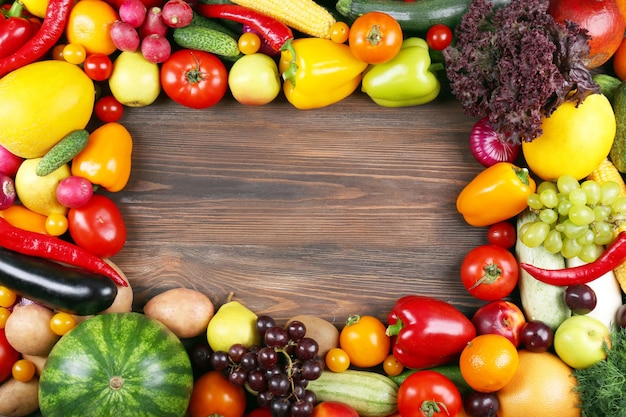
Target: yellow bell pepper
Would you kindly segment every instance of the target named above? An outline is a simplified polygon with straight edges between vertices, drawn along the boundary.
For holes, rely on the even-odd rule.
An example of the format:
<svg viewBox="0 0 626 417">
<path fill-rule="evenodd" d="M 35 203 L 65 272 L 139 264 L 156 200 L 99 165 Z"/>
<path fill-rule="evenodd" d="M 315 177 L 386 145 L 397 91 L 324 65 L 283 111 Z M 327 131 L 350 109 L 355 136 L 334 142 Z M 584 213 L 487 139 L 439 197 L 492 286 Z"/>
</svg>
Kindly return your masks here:
<svg viewBox="0 0 626 417">
<path fill-rule="evenodd" d="M 287 42 L 283 48 L 279 62 L 279 69 L 284 80 L 283 90 L 288 101 L 295 107 L 299 109 L 310 109 L 324 107 L 335 103 L 347 97 L 357 89 L 361 81 L 363 71 L 367 68 L 367 63 L 358 59 L 352 54 L 348 45 L 334 42 L 330 39 L 314 38 L 299 38 Z"/>
<path fill-rule="evenodd" d="M 110 192 L 116 192 L 122 190 L 126 185 L 129 179 L 131 170 L 132 138 L 127 129 L 119 123 L 111 122 L 103 125 L 92 132 L 85 148 L 73 159 L 71 169 L 72 175 L 84 177 L 91 182 L 102 187 Z"/>
<path fill-rule="evenodd" d="M 456 205 L 457 209 L 463 216 L 467 223 L 473 226 L 487 226 L 513 218 L 528 206 L 527 200 L 529 195 L 536 191 L 536 183 L 530 176 L 528 170 L 507 162 L 499 162 L 485 169 L 466 185 L 457 197 Z"/>
</svg>

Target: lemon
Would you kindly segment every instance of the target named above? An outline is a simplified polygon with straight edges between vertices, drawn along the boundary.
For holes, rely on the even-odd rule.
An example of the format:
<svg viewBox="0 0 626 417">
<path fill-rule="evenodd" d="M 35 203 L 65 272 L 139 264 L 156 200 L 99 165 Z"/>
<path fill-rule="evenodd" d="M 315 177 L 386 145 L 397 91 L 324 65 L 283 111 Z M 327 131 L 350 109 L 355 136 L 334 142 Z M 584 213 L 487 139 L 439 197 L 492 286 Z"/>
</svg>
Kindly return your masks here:
<svg viewBox="0 0 626 417">
<path fill-rule="evenodd" d="M 577 108 L 572 102 L 565 102 L 558 107 L 549 118 L 544 118 L 542 125 L 543 134 L 531 142 L 523 142 L 522 147 L 524 157 L 531 171 L 544 180 L 555 180 L 565 174 L 571 175 L 580 180 L 589 174 L 608 156 L 615 137 L 616 127 L 616 119 L 610 103 L 603 94 L 593 94 L 587 97 Z"/>
<path fill-rule="evenodd" d="M 15 177 L 15 188 L 17 196 L 22 204 L 27 208 L 34 212 L 47 216 L 53 213 L 66 214 L 68 209 L 59 203 L 56 196 L 56 189 L 60 181 L 72 175 L 68 164 L 64 165 L 48 175 L 39 177 L 36 173 L 36 168 L 39 162 L 43 158 L 32 158 L 24 161 L 20 166 Z"/>
<path fill-rule="evenodd" d="M 15 155 L 28 159 L 42 156 L 71 131 L 85 128 L 92 114 L 95 96 L 94 84 L 80 67 L 60 60 L 49 60 L 36 62 L 17 69 L 0 79 L 0 123 L 1 129 L 0 144 Z"/>
</svg>

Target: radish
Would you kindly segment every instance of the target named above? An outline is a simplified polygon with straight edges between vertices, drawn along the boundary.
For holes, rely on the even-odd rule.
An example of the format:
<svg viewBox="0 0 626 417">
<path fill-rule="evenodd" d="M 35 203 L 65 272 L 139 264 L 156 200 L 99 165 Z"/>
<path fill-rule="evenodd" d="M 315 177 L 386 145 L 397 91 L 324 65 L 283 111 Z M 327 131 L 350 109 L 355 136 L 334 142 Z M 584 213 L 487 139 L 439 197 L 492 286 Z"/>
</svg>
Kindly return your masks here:
<svg viewBox="0 0 626 417">
<path fill-rule="evenodd" d="M 69 176 L 58 183 L 56 190 L 56 196 L 59 203 L 68 208 L 77 208 L 82 206 L 90 200 L 93 195 L 93 186 L 88 180 L 83 177 L 77 176 Z"/>
<path fill-rule="evenodd" d="M 0 144 L 0 172 L 5 174 L 12 178 L 14 178 L 17 171 L 23 161 L 23 158 L 17 156 L 12 153 L 2 146 Z"/>
<path fill-rule="evenodd" d="M 162 9 L 158 7 L 153 7 L 148 10 L 145 19 L 139 30 L 139 34 L 142 39 L 152 34 L 157 34 L 162 36 L 166 36 L 169 28 L 165 23 L 162 16 Z"/>
<path fill-rule="evenodd" d="M 111 26 L 109 34 L 113 42 L 117 48 L 122 51 L 127 51 L 134 52 L 139 48 L 140 40 L 137 30 L 129 23 L 119 20 L 114 22 Z"/>
<path fill-rule="evenodd" d="M 16 197 L 14 182 L 12 178 L 6 174 L 0 172 L 0 210 L 3 210 L 13 205 L 15 201 Z"/>
<path fill-rule="evenodd" d="M 187 26 L 191 23 L 193 16 L 193 12 L 191 7 L 185 0 L 168 0 L 162 8 L 162 16 L 166 25 L 173 28 L 178 28 Z"/>
<path fill-rule="evenodd" d="M 153 63 L 161 63 L 168 59 L 171 53 L 171 43 L 163 36 L 155 34 L 151 34 L 142 39 L 141 46 L 141 52 L 146 60 Z"/>
<path fill-rule="evenodd" d="M 146 6 L 142 2 L 141 0 L 124 0 L 124 2 L 120 5 L 119 10 L 119 16 L 122 21 L 131 24 L 135 28 L 140 27 L 146 18 L 147 10 Z"/>
</svg>

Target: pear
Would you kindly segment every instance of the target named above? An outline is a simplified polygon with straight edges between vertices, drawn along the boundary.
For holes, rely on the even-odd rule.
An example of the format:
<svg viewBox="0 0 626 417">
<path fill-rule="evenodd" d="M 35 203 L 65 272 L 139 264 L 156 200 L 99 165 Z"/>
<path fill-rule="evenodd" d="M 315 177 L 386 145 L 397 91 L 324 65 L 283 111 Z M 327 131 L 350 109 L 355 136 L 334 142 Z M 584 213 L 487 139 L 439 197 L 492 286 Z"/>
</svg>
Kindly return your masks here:
<svg viewBox="0 0 626 417">
<path fill-rule="evenodd" d="M 22 204 L 27 208 L 34 212 L 47 216 L 53 213 L 66 214 L 68 209 L 60 203 L 56 196 L 56 188 L 61 181 L 71 175 L 69 165 L 65 164 L 46 176 L 40 176 L 35 173 L 39 162 L 43 158 L 32 158 L 24 161 L 20 166 L 16 174 L 15 181 L 15 189 L 17 196 Z"/>
<path fill-rule="evenodd" d="M 142 107 L 152 104 L 159 96 L 161 89 L 159 68 L 157 64 L 147 61 L 140 51 L 133 52 L 129 51 L 123 51 L 115 60 L 112 74 L 109 79 L 109 85 L 111 92 L 116 99 L 122 104 L 129 107 Z"/>
<path fill-rule="evenodd" d="M 207 340 L 213 351 L 222 351 L 227 352 L 232 345 L 237 344 L 241 344 L 249 348 L 255 345 L 259 345 L 261 341 L 259 333 L 256 326 L 258 316 L 248 308 L 236 301 L 229 301 L 221 306 L 209 322 L 207 329 Z"/>
</svg>

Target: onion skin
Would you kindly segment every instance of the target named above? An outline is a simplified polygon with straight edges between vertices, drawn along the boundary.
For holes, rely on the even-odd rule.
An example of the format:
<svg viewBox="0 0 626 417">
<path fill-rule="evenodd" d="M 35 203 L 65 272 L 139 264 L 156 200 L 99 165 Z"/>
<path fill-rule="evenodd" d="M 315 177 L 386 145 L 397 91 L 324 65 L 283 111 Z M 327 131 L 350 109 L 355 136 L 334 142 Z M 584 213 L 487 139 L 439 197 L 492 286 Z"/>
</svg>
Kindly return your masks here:
<svg viewBox="0 0 626 417">
<path fill-rule="evenodd" d="M 476 122 L 470 133 L 470 151 L 476 160 L 484 166 L 487 167 L 499 162 L 506 162 L 513 163 L 518 157 L 521 151 L 521 144 L 511 144 L 500 138 L 497 133 L 493 130 L 486 117 Z"/>
<path fill-rule="evenodd" d="M 16 199 L 16 195 L 14 183 L 13 179 L 4 173 L 0 172 L 0 210 L 3 210 L 13 205 Z"/>
</svg>

